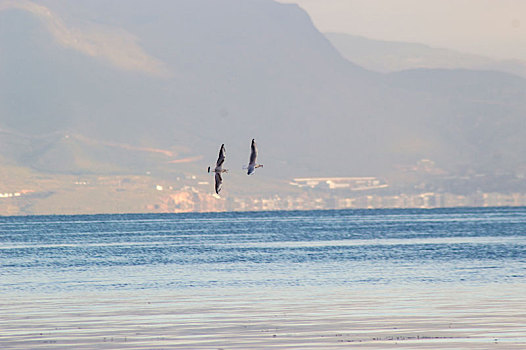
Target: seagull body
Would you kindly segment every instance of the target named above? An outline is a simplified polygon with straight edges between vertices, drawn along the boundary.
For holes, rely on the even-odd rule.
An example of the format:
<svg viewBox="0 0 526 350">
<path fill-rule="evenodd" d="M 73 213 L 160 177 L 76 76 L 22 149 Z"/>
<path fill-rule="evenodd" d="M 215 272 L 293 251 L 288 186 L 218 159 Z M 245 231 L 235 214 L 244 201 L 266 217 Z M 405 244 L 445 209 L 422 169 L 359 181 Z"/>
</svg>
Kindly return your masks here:
<svg viewBox="0 0 526 350">
<path fill-rule="evenodd" d="M 249 160 L 249 164 L 247 169 L 247 175 L 249 175 L 253 174 L 256 168 L 262 167 L 264 166 L 260 164 L 256 164 L 257 153 L 257 149 L 255 140 L 253 139 L 252 138 L 251 147 L 251 152 Z"/>
<path fill-rule="evenodd" d="M 229 171 L 227 169 L 223 169 L 222 167 L 225 159 L 226 150 L 225 149 L 224 144 L 222 144 L 220 149 L 218 158 L 213 172 L 215 173 L 215 191 L 218 195 L 221 190 L 222 186 L 222 178 L 221 173 Z M 208 167 L 208 171 L 210 174 L 211 167 Z"/>
</svg>

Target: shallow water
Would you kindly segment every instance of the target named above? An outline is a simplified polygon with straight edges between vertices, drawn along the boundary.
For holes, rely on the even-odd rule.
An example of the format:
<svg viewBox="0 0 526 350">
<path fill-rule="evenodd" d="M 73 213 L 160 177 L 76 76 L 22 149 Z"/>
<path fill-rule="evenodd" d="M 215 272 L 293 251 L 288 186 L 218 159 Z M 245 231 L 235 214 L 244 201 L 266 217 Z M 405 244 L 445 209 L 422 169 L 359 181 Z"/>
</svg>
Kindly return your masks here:
<svg viewBox="0 0 526 350">
<path fill-rule="evenodd" d="M 0 218 L 0 348 L 118 348 L 141 349 L 164 348 L 242 349 L 251 348 L 346 348 L 350 346 L 370 348 L 471 348 L 504 347 L 508 349 L 526 348 L 526 208 L 382 210 L 190 214 L 6 217 Z"/>
</svg>

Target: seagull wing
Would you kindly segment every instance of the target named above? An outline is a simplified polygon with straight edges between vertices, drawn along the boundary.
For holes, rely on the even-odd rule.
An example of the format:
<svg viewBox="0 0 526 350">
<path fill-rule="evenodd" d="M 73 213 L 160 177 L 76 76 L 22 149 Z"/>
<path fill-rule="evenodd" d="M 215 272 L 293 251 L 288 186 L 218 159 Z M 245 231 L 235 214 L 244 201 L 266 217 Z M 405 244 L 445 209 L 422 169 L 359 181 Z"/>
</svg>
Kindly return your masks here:
<svg viewBox="0 0 526 350">
<path fill-rule="evenodd" d="M 251 152 L 249 162 L 250 165 L 255 165 L 257 156 L 257 150 L 256 143 L 254 139 L 252 139 L 251 148 Z"/>
<path fill-rule="evenodd" d="M 225 159 L 226 151 L 223 143 L 220 149 L 218 158 L 216 164 L 216 170 L 221 169 L 222 166 Z"/>
<path fill-rule="evenodd" d="M 221 173 L 217 172 L 215 174 L 215 190 L 218 195 L 221 190 L 222 186 L 222 178 Z"/>
</svg>

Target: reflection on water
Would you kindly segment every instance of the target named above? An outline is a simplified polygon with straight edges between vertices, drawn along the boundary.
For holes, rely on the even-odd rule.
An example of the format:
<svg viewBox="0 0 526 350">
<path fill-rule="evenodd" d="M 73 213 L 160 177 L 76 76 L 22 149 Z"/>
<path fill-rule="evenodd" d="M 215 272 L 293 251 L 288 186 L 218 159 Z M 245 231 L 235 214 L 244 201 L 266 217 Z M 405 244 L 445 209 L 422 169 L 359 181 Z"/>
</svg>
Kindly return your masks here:
<svg viewBox="0 0 526 350">
<path fill-rule="evenodd" d="M 498 346 L 509 349 L 526 347 L 526 314 L 523 295 L 526 288 L 526 208 L 494 209 L 384 210 L 194 214 L 9 217 L 0 218 L 0 310 L 0 348 L 124 348 L 137 349 L 170 348 L 240 349 L 255 348 L 347 348 L 351 345 L 368 348 L 484 348 Z"/>
</svg>

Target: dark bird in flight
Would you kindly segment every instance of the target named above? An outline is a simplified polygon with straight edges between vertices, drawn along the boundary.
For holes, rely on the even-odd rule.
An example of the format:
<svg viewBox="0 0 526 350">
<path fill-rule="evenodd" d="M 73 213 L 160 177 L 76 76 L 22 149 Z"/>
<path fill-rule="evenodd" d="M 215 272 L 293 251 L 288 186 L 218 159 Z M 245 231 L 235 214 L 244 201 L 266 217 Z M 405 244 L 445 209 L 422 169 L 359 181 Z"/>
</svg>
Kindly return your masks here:
<svg viewBox="0 0 526 350">
<path fill-rule="evenodd" d="M 256 164 L 257 153 L 257 149 L 255 140 L 253 139 L 252 138 L 251 147 L 251 153 L 250 155 L 248 168 L 247 175 L 249 175 L 253 174 L 256 168 L 263 167 L 263 165 L 261 164 Z"/>
<path fill-rule="evenodd" d="M 215 174 L 215 190 L 218 195 L 221 190 L 222 186 L 222 178 L 221 173 L 229 171 L 226 169 L 222 168 L 225 158 L 226 151 L 225 150 L 224 144 L 222 144 L 219 153 L 215 168 L 213 171 Z M 208 169 L 208 173 L 212 172 L 211 171 L 211 167 L 209 165 Z"/>
</svg>

